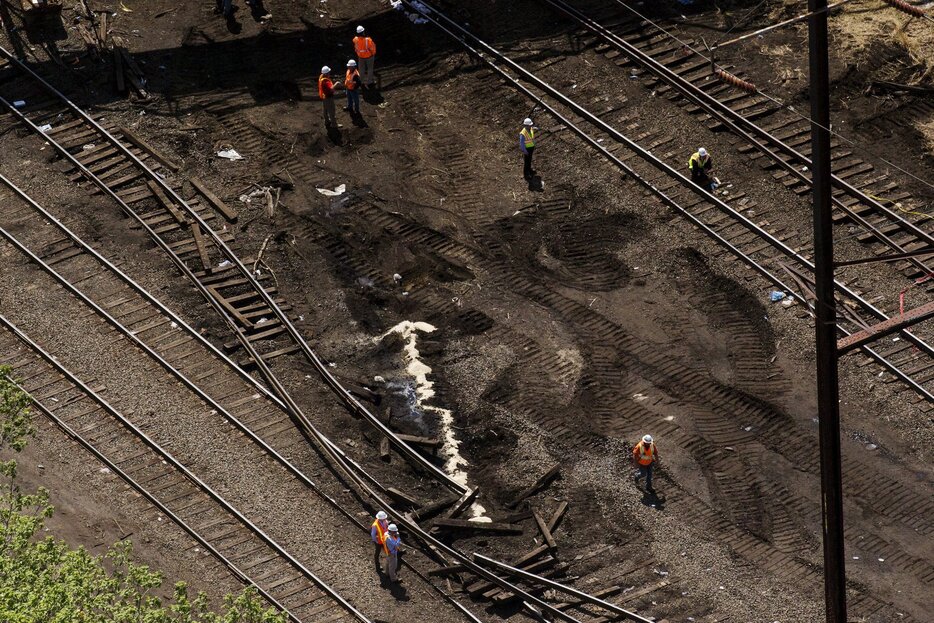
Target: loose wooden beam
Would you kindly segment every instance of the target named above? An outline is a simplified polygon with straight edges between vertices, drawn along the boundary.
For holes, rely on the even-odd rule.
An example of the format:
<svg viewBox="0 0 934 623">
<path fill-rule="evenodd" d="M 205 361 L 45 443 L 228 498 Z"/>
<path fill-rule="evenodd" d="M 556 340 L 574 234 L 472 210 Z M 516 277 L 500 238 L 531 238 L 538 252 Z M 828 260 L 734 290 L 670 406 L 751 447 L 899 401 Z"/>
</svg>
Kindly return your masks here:
<svg viewBox="0 0 934 623">
<path fill-rule="evenodd" d="M 547 525 L 544 520 L 538 512 L 533 511 L 533 517 L 548 547 L 553 550 L 557 548 L 556 543 Z"/>
<path fill-rule="evenodd" d="M 386 488 L 386 493 L 397 502 L 407 505 L 412 508 L 417 508 L 423 505 L 420 501 L 396 488 L 392 487 Z"/>
<path fill-rule="evenodd" d="M 429 503 L 418 508 L 413 513 L 413 519 L 416 521 L 422 521 L 440 512 L 457 501 L 457 497 L 449 496 L 433 502 Z M 387 440 L 388 444 L 388 438 L 383 437 Z"/>
<path fill-rule="evenodd" d="M 552 516 L 547 525 L 549 532 L 553 534 L 556 530 L 568 509 L 568 501 L 562 501 L 558 508 Z"/>
<path fill-rule="evenodd" d="M 193 177 L 189 180 L 196 190 L 202 194 L 212 205 L 216 209 L 230 222 L 236 222 L 238 217 L 237 212 L 229 207 L 210 190 L 204 184 L 199 178 Z"/>
<path fill-rule="evenodd" d="M 380 441 L 380 457 L 384 462 L 389 463 L 391 460 L 390 446 L 389 437 L 383 436 Z"/>
<path fill-rule="evenodd" d="M 191 232 L 196 245 L 199 257 L 205 270 L 209 272 L 212 270 L 211 262 L 206 249 L 200 226 L 196 223 L 191 223 Z"/>
<path fill-rule="evenodd" d="M 506 505 L 508 508 L 513 509 L 520 503 L 550 482 L 554 478 L 560 473 L 560 463 L 557 463 L 545 473 L 528 488 L 523 491 L 515 498 Z"/>
<path fill-rule="evenodd" d="M 448 512 L 443 517 L 447 519 L 452 519 L 456 517 L 472 504 L 479 492 L 479 488 L 475 487 L 467 490 Z"/>
<path fill-rule="evenodd" d="M 514 524 L 472 521 L 446 518 L 439 518 L 434 521 L 434 526 L 442 528 L 447 528 L 488 532 L 493 532 L 520 535 L 524 532 L 522 527 Z"/>
<path fill-rule="evenodd" d="M 177 172 L 179 168 L 178 164 L 168 158 L 157 149 L 136 134 L 128 128 L 123 125 L 118 128 L 123 137 L 129 142 L 140 149 L 148 153 L 161 164 L 172 171 Z"/>
</svg>

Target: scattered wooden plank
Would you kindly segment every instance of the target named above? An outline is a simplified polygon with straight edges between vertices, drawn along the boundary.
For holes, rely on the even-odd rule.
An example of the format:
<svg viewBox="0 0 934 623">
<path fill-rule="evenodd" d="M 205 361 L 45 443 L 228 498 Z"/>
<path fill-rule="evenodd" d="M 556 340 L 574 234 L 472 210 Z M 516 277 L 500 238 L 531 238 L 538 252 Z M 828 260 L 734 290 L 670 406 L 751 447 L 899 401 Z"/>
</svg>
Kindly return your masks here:
<svg viewBox="0 0 934 623">
<path fill-rule="evenodd" d="M 152 194 L 155 196 L 158 201 L 172 216 L 180 225 L 186 225 L 188 222 L 187 218 L 180 212 L 172 201 L 170 201 L 161 188 L 154 180 L 147 181 L 147 186 Z"/>
<path fill-rule="evenodd" d="M 557 548 L 556 543 L 547 525 L 544 520 L 538 512 L 532 511 L 533 517 L 548 547 L 553 550 Z"/>
<path fill-rule="evenodd" d="M 229 300 L 219 293 L 215 288 L 208 286 L 207 289 L 227 312 L 231 314 L 242 326 L 252 329 L 255 326 L 253 322 L 244 317 Z"/>
<path fill-rule="evenodd" d="M 562 501 L 549 521 L 547 525 L 549 532 L 554 533 L 558 527 L 565 514 L 568 509 L 568 501 Z"/>
<path fill-rule="evenodd" d="M 518 523 L 525 520 L 532 519 L 533 515 L 531 510 L 527 509 L 504 517 L 500 521 L 507 523 Z"/>
<path fill-rule="evenodd" d="M 222 201 L 209 189 L 205 185 L 199 178 L 193 177 L 189 180 L 195 189 L 207 199 L 211 205 L 221 213 L 229 222 L 236 222 L 238 217 L 237 212 L 229 207 Z"/>
<path fill-rule="evenodd" d="M 521 557 L 512 564 L 513 567 L 520 568 L 524 568 L 524 565 L 528 564 L 549 551 L 548 545 L 540 545 Z"/>
<path fill-rule="evenodd" d="M 200 259 L 203 266 L 206 271 L 210 271 L 212 268 L 211 262 L 206 249 L 201 229 L 197 223 L 191 223 L 191 231 L 197 250 Z"/>
<path fill-rule="evenodd" d="M 396 502 L 407 506 L 414 509 L 422 506 L 422 503 L 417 499 L 393 487 L 386 488 L 386 493 Z"/>
<path fill-rule="evenodd" d="M 473 530 L 485 532 L 493 532 L 520 535 L 524 532 L 522 527 L 514 524 L 509 524 L 489 522 L 482 522 L 445 518 L 439 518 L 434 520 L 434 526 L 442 528 L 446 528 L 466 530 Z"/>
<path fill-rule="evenodd" d="M 387 463 L 391 461 L 390 445 L 389 438 L 385 436 L 381 438 L 379 451 L 380 453 L 380 459 Z"/>
<path fill-rule="evenodd" d="M 515 498 L 505 505 L 512 510 L 520 503 L 550 482 L 554 478 L 560 473 L 560 463 L 557 463 L 545 473 L 528 488 L 523 491 Z"/>
<path fill-rule="evenodd" d="M 448 496 L 441 499 L 430 503 L 416 509 L 413 514 L 414 521 L 422 521 L 435 515 L 451 505 L 457 502 L 458 499 L 452 496 Z M 383 439 L 388 443 L 388 438 L 384 437 Z"/>
<path fill-rule="evenodd" d="M 487 580 L 480 579 L 463 586 L 463 591 L 473 596 L 483 594 L 493 589 L 498 589 L 498 586 Z M 545 569 L 555 564 L 556 558 L 550 557 L 532 564 L 529 564 L 522 569 L 531 573 L 536 573 Z"/>
<path fill-rule="evenodd" d="M 669 580 L 663 580 L 657 583 L 632 592 L 626 594 L 617 600 L 617 604 L 625 603 L 651 593 L 670 584 Z"/>
<path fill-rule="evenodd" d="M 114 48 L 113 52 L 114 66 L 116 81 L 116 92 L 121 95 L 126 95 L 127 91 L 124 74 L 122 55 L 118 49 Z"/>
<path fill-rule="evenodd" d="M 442 445 L 441 441 L 435 438 L 430 438 L 397 433 L 396 436 L 401 440 L 410 445 L 415 445 L 427 448 L 434 452 Z"/>
<path fill-rule="evenodd" d="M 623 590 L 621 586 L 615 585 L 591 593 L 591 596 L 600 599 L 604 599 L 619 593 Z M 561 602 L 553 605 L 555 608 L 561 610 L 586 604 L 587 602 L 580 600 L 573 600 L 575 601 Z"/>
<path fill-rule="evenodd" d="M 119 131 L 131 144 L 148 153 L 162 165 L 174 172 L 179 171 L 179 165 L 168 158 L 157 149 L 145 141 L 131 130 L 124 126 L 119 126 Z"/>
<path fill-rule="evenodd" d="M 452 519 L 456 517 L 472 504 L 479 492 L 479 488 L 475 487 L 467 490 L 448 512 L 445 514 L 444 518 L 448 519 Z"/>
</svg>

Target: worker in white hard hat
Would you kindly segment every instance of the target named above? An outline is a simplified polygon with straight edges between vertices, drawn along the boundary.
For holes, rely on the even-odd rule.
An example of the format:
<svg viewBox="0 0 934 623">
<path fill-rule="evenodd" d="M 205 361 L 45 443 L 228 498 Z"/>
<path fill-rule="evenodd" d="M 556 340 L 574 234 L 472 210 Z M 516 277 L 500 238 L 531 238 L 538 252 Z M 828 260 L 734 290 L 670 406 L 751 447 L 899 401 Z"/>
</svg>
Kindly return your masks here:
<svg viewBox="0 0 934 623">
<path fill-rule="evenodd" d="M 321 73 L 318 80 L 318 91 L 319 97 L 323 103 L 325 124 L 327 129 L 343 127 L 336 121 L 336 107 L 334 101 L 334 91 L 339 88 L 343 88 L 343 84 L 340 82 L 335 83 L 331 78 L 331 68 L 326 65 L 321 68 Z"/>
<path fill-rule="evenodd" d="M 375 84 L 374 71 L 374 67 L 376 51 L 376 46 L 372 38 L 366 35 L 365 28 L 360 24 L 356 29 L 357 36 L 353 37 L 353 43 L 364 85 L 368 88 L 372 88 Z"/>
<path fill-rule="evenodd" d="M 346 63 L 346 73 L 344 83 L 347 93 L 347 105 L 344 110 L 353 115 L 360 115 L 360 89 L 362 85 L 361 77 L 355 60 L 351 59 Z"/>
<path fill-rule="evenodd" d="M 383 552 L 389 553 L 386 547 L 386 539 L 389 527 L 388 516 L 386 512 L 379 510 L 371 526 L 371 538 L 374 545 L 374 554 L 373 559 L 377 573 L 381 571 L 380 564 L 380 557 Z"/>
<path fill-rule="evenodd" d="M 536 174 L 532 167 L 532 158 L 535 146 L 535 129 L 532 119 L 526 118 L 523 122 L 523 126 L 519 133 L 519 147 L 524 156 L 524 166 L 523 173 L 524 179 L 531 181 Z"/>
<path fill-rule="evenodd" d="M 647 434 L 634 446 L 632 453 L 633 462 L 638 468 L 638 472 L 635 477 L 637 484 L 642 478 L 646 478 L 646 490 L 650 492 L 655 492 L 652 483 L 654 466 L 659 459 L 657 448 L 651 435 Z"/>
<path fill-rule="evenodd" d="M 694 183 L 711 193 L 716 187 L 715 183 L 710 175 L 713 166 L 712 159 L 707 151 L 704 147 L 700 147 L 690 158 L 688 164 L 691 174 L 691 178 Z"/>
<path fill-rule="evenodd" d="M 385 543 L 387 555 L 385 566 L 385 571 L 390 581 L 394 583 L 399 582 L 398 576 L 399 556 L 402 551 L 402 543 L 396 524 L 389 524 Z"/>
</svg>

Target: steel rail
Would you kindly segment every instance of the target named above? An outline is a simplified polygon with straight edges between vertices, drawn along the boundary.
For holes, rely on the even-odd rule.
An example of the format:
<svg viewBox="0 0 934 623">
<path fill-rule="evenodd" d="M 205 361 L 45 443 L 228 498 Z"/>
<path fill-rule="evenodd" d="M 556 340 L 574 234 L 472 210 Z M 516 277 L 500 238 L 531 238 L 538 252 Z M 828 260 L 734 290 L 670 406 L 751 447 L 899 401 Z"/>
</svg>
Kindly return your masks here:
<svg viewBox="0 0 934 623">
<path fill-rule="evenodd" d="M 98 253 L 73 232 L 6 177 L 0 174 L 0 180 L 73 242 L 118 276 L 121 281 L 138 293 L 186 331 L 189 336 L 199 341 L 239 376 L 285 413 L 289 415 L 289 407 L 254 377 L 246 372 L 231 359 L 153 296 L 144 288 Z M 368 532 L 368 527 L 353 514 L 324 492 L 300 470 L 243 425 L 237 419 L 215 404 L 211 406 L 229 419 L 236 427 L 247 435 L 289 472 L 299 479 L 302 484 L 311 489 L 333 508 L 342 514 L 361 530 Z M 482 623 L 479 619 L 458 601 L 433 584 L 408 562 L 402 562 L 425 581 L 438 593 L 473 623 Z M 343 451 L 326 437 L 321 435 L 333 451 L 341 454 L 345 460 L 350 460 Z M 385 490 L 378 482 L 367 474 L 366 476 L 378 489 Z M 125 335 L 132 334 L 126 328 L 121 326 L 121 330 Z M 356 471 L 365 472 L 360 466 L 354 463 Z"/>
<path fill-rule="evenodd" d="M 805 175 L 790 161 L 785 160 L 752 136 L 751 132 L 761 139 L 770 143 L 792 159 L 798 161 L 813 170 L 811 159 L 721 102 L 607 28 L 563 0 L 541 0 L 600 36 L 606 41 L 713 116 L 800 181 L 810 186 L 812 182 L 811 178 Z M 833 184 L 850 196 L 878 211 L 889 219 L 928 244 L 934 247 L 934 235 L 930 234 L 840 178 L 833 175 Z M 832 197 L 833 204 L 877 237 L 884 244 L 895 251 L 904 251 L 901 247 L 866 219 L 847 206 L 837 197 Z M 931 273 L 932 269 L 913 257 L 909 261 L 925 273 Z M 749 131 L 744 130 L 740 125 L 745 126 Z"/>
<path fill-rule="evenodd" d="M 760 237 L 782 253 L 813 271 L 813 264 L 715 196 L 700 190 L 680 173 L 563 94 L 552 87 L 499 52 L 446 16 L 422 1 L 415 6 L 408 0 L 401 0 L 403 4 L 419 14 L 454 39 L 467 50 L 482 60 L 508 83 L 528 96 L 541 106 L 545 106 L 541 98 L 522 85 L 519 78 L 512 76 L 457 34 L 432 17 L 436 15 L 466 37 L 473 40 L 490 55 L 498 59 L 512 69 L 527 82 L 535 85 L 551 97 L 560 102 L 584 119 L 605 132 L 653 166 L 664 172 L 718 208 L 748 230 Z M 883 356 L 869 348 L 863 348 L 870 357 L 928 400 L 934 403 L 934 396 Z M 675 202 L 650 181 L 635 173 L 628 167 L 612 156 L 607 156 L 640 184 L 664 203 L 686 214 Z M 887 316 L 843 284 L 835 282 L 836 288 L 880 320 L 888 320 Z M 929 356 L 934 356 L 934 348 L 907 331 L 902 331 L 904 338 L 926 352 Z M 548 106 L 548 111 L 570 128 L 574 125 Z M 751 262 L 751 266 L 769 278 L 769 273 L 755 262 Z M 581 131 L 575 128 L 571 130 L 581 137 Z M 601 153 L 608 154 L 607 150 L 599 146 Z M 773 282 L 781 284 L 779 279 L 772 277 Z M 586 139 L 592 146 L 597 141 Z M 733 253 L 732 245 L 725 244 Z M 696 224 L 698 219 L 690 218 Z M 783 287 L 791 292 L 795 290 Z"/>
<path fill-rule="evenodd" d="M 361 613 L 327 584 L 284 549 L 274 540 L 193 473 L 89 387 L 49 353 L 36 343 L 4 316 L 0 313 L 0 323 L 62 375 L 88 395 L 112 417 L 116 419 L 137 438 L 206 494 L 274 551 L 288 562 L 344 609 L 362 623 L 372 623 L 370 619 Z M 127 475 L 97 450 L 93 449 L 93 453 L 158 507 L 226 564 L 237 576 L 256 586 L 248 576 L 223 556 L 201 536 Z M 29 397 L 68 434 L 91 450 L 91 446 L 34 398 Z M 261 593 L 295 621 L 299 620 L 261 588 L 257 586 Z"/>
<path fill-rule="evenodd" d="M 125 157 L 135 164 L 142 172 L 165 191 L 170 198 L 177 202 L 211 240 L 226 259 L 233 264 L 280 322 L 294 342 L 313 366 L 325 382 L 351 411 L 365 418 L 387 438 L 397 450 L 412 462 L 432 474 L 443 484 L 452 490 L 462 494 L 466 492 L 466 488 L 403 441 L 386 425 L 355 398 L 330 372 L 314 351 L 310 347 L 287 316 L 256 278 L 243 264 L 241 260 L 192 207 L 159 175 L 151 169 L 130 150 L 68 98 L 7 50 L 0 45 L 0 54 L 65 104 L 68 108 L 109 142 Z M 4 104 L 18 115 L 21 120 L 30 121 L 4 99 Z M 52 140 L 29 121 L 30 126 L 47 140 Z M 249 342 L 247 338 L 238 329 L 237 334 L 241 342 Z M 121 204 L 130 208 L 110 190 L 109 195 L 118 199 Z M 86 167 L 80 166 L 82 172 L 90 173 Z M 262 359 L 254 359 L 257 365 L 261 365 Z M 99 178 L 95 183 L 101 185 Z M 201 292 L 208 297 L 209 293 Z"/>
<path fill-rule="evenodd" d="M 540 584 L 552 589 L 562 592 L 618 615 L 639 623 L 653 623 L 655 622 L 604 600 L 594 597 L 567 585 L 530 573 L 521 569 L 505 564 L 480 554 L 474 554 L 474 559 L 480 562 L 494 567 L 531 582 Z"/>
</svg>

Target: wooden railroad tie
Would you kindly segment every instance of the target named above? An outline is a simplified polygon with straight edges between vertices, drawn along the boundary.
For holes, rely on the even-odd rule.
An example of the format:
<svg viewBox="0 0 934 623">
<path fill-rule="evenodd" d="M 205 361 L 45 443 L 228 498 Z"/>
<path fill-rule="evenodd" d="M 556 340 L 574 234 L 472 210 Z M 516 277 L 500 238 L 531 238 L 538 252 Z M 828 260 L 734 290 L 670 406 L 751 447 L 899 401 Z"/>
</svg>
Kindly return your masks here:
<svg viewBox="0 0 934 623">
<path fill-rule="evenodd" d="M 125 126 L 120 126 L 118 130 L 128 142 L 152 156 L 156 160 L 165 167 L 174 172 L 179 171 L 179 165 L 167 157 L 154 147 Z"/>
<path fill-rule="evenodd" d="M 192 177 L 189 180 L 195 189 L 208 200 L 208 202 L 230 222 L 236 222 L 238 217 L 238 213 L 227 205 L 219 198 L 197 177 Z"/>
<path fill-rule="evenodd" d="M 521 492 L 518 496 L 506 504 L 507 508 L 513 509 L 517 506 L 524 500 L 549 483 L 553 479 L 559 475 L 561 464 L 557 463 L 544 474 L 529 487 Z"/>
<path fill-rule="evenodd" d="M 470 521 L 458 519 L 440 518 L 434 520 L 434 527 L 464 530 L 472 530 L 484 532 L 490 532 L 519 535 L 523 533 L 523 529 L 520 525 L 491 522 Z"/>
</svg>

